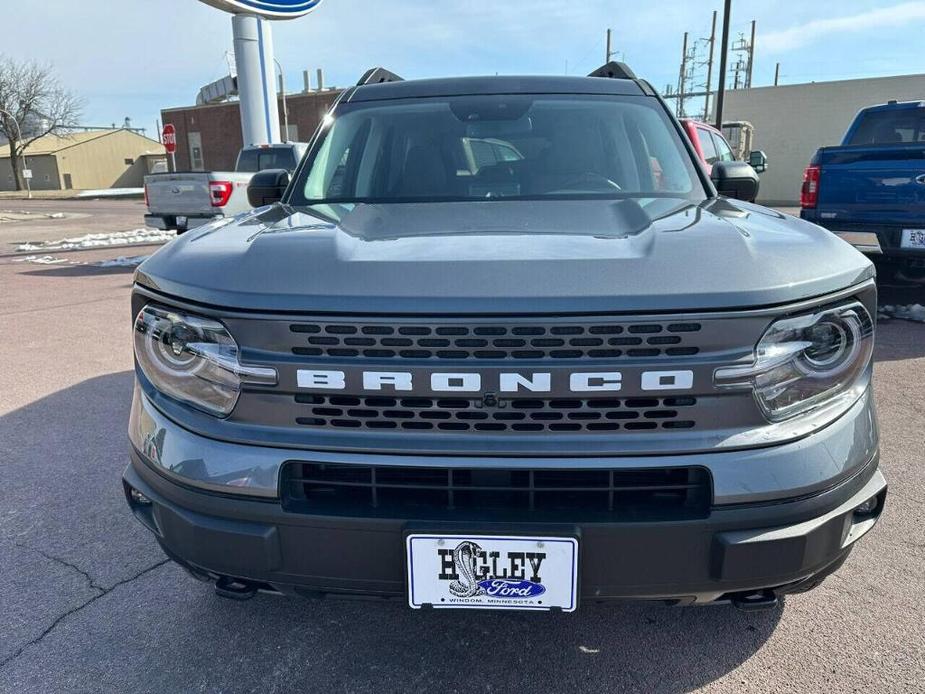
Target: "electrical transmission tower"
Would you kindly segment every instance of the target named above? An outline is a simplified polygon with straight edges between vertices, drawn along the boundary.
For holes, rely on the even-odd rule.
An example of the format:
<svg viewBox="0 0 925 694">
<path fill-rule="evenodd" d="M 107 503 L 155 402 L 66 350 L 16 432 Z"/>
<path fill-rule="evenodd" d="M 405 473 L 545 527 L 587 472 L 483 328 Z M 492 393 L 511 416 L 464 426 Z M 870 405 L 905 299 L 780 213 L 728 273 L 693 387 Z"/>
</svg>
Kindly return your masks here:
<svg viewBox="0 0 925 694">
<path fill-rule="evenodd" d="M 676 84 L 665 85 L 664 98 L 675 100 L 675 111 L 679 118 L 694 115 L 709 123 L 714 109 L 713 98 L 716 89 L 714 65 L 719 56 L 720 49 L 717 39 L 717 12 L 713 11 L 710 36 L 692 40 L 689 32 L 685 32 L 682 47 L 682 55 Z M 731 89 L 751 88 L 754 57 L 756 23 L 752 20 L 750 39 L 742 32 L 729 50 L 732 78 Z M 703 99 L 700 103 L 691 103 Z"/>
<path fill-rule="evenodd" d="M 732 67 L 733 78 L 732 89 L 750 88 L 752 84 L 756 23 L 753 19 L 751 23 L 751 33 L 750 38 L 746 38 L 745 34 L 740 32 L 730 49 L 735 61 Z"/>
<path fill-rule="evenodd" d="M 699 117 L 706 119 L 709 113 L 709 103 L 712 86 L 714 55 L 715 57 L 717 12 L 714 10 L 710 36 L 691 40 L 689 32 L 685 32 L 682 49 L 682 56 L 677 84 L 666 86 L 665 96 L 675 100 L 675 110 L 677 115 L 683 118 L 695 113 Z M 703 98 L 703 107 L 690 107 L 688 102 Z"/>
</svg>

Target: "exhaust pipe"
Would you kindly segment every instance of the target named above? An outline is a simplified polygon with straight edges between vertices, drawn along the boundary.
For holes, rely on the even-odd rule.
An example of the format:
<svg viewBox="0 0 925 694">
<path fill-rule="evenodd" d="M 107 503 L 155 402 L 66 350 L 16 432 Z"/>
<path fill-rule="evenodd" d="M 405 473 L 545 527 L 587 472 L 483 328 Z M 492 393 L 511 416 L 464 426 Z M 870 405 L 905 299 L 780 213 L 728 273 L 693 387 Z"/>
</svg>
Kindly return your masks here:
<svg viewBox="0 0 925 694">
<path fill-rule="evenodd" d="M 258 585 L 247 581 L 226 576 L 222 576 L 215 582 L 215 593 L 220 597 L 233 600 L 242 601 L 248 600 L 254 597 L 258 591 Z"/>
<path fill-rule="evenodd" d="M 767 590 L 761 590 L 748 593 L 740 593 L 732 595 L 730 598 L 731 603 L 738 609 L 744 611 L 761 611 L 775 608 L 778 604 L 778 597 L 773 591 Z"/>
</svg>

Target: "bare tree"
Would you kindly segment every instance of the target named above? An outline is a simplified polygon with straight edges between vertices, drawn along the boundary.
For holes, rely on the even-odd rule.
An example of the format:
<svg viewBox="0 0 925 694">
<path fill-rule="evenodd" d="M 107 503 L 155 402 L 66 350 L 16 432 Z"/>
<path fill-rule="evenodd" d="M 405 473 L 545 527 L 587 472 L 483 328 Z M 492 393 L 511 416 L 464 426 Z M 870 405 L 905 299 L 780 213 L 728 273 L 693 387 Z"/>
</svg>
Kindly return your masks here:
<svg viewBox="0 0 925 694">
<path fill-rule="evenodd" d="M 40 64 L 34 61 L 18 62 L 0 53 L 0 132 L 8 141 L 16 189 L 23 190 L 25 186 L 23 175 L 23 152 L 33 142 L 41 137 L 52 134 L 63 134 L 76 125 L 81 113 L 82 102 L 74 93 L 64 88 L 49 66 Z"/>
</svg>

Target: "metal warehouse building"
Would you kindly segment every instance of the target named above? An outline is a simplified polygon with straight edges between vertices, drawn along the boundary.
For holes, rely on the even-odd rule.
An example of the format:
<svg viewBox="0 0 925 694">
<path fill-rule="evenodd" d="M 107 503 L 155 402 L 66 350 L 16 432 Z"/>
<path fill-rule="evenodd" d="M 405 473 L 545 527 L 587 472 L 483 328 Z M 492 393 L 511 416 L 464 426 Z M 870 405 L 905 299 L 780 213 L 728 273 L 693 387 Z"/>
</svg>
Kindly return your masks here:
<svg viewBox="0 0 925 694">
<path fill-rule="evenodd" d="M 34 141 L 25 149 L 26 167 L 34 174 L 29 184 L 32 190 L 102 189 L 107 188 L 142 187 L 144 175 L 165 164 L 166 158 L 164 147 L 158 142 L 127 129 L 108 129 L 74 133 L 63 136 L 45 136 Z M 0 152 L 0 191 L 16 190 L 8 148 L 4 147 Z"/>
<path fill-rule="evenodd" d="M 725 121 L 747 121 L 755 125 L 753 148 L 764 150 L 769 158 L 769 170 L 761 175 L 759 202 L 787 205 L 798 204 L 803 171 L 817 148 L 838 144 L 858 111 L 866 106 L 884 103 L 890 100 L 913 101 L 925 100 L 925 75 L 913 75 L 825 82 L 734 90 L 726 92 Z"/>
</svg>

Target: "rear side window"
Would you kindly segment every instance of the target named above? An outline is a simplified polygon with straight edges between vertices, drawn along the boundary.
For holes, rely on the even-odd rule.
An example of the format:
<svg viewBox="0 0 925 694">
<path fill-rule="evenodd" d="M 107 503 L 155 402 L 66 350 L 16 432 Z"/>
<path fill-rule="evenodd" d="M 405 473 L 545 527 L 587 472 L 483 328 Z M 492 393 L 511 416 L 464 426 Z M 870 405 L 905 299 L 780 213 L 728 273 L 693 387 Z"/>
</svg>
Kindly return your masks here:
<svg viewBox="0 0 925 694">
<path fill-rule="evenodd" d="M 698 127 L 697 130 L 698 136 L 705 162 L 710 165 L 714 164 L 718 160 L 718 156 L 710 131 Z"/>
<path fill-rule="evenodd" d="M 902 144 L 925 142 L 925 109 L 921 108 L 868 112 L 860 115 L 860 121 L 846 144 L 853 145 Z"/>
</svg>

